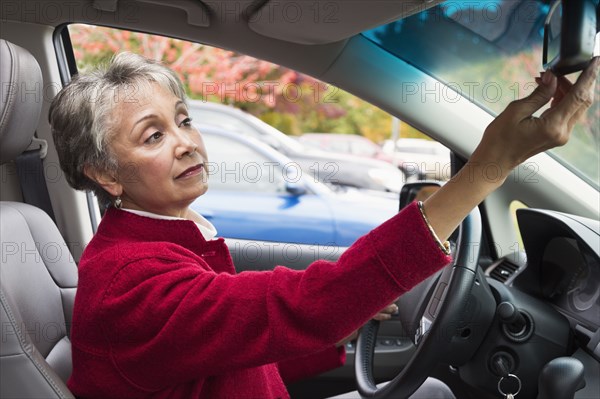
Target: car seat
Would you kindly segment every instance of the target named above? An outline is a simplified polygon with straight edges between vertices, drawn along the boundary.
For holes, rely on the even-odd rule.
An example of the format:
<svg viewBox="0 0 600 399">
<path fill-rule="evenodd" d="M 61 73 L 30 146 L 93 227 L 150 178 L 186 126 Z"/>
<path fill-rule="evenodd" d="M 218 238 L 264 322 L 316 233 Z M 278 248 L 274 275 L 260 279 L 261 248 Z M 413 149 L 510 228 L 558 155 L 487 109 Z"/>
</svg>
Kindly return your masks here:
<svg viewBox="0 0 600 399">
<path fill-rule="evenodd" d="M 65 385 L 72 369 L 71 348 L 69 333 L 77 281 L 77 268 L 66 244 L 51 218 L 39 208 L 20 202 L 0 201 L 0 238 L 1 244 L 0 277 L 0 313 L 1 335 L 0 364 L 0 398 L 74 398 Z M 41 110 L 41 96 L 32 95 L 29 90 L 36 88 L 41 91 L 43 87 L 40 67 L 34 57 L 26 50 L 0 38 L 0 69 L 1 99 L 0 108 L 0 163 L 4 164 L 13 160 L 26 150 L 33 138 Z"/>
</svg>

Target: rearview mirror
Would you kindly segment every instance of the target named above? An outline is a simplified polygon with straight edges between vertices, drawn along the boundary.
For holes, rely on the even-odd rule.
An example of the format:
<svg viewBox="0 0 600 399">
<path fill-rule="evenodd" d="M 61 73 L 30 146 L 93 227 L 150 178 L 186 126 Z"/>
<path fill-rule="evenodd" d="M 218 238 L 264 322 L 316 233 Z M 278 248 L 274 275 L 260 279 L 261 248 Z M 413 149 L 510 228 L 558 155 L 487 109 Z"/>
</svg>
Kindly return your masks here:
<svg viewBox="0 0 600 399">
<path fill-rule="evenodd" d="M 594 0 L 556 0 L 551 7 L 545 22 L 544 28 L 543 63 L 544 69 L 552 71 L 555 75 L 559 76 L 583 70 L 588 64 L 594 55 L 596 33 L 600 30 L 597 23 L 599 8 L 595 4 Z"/>
</svg>

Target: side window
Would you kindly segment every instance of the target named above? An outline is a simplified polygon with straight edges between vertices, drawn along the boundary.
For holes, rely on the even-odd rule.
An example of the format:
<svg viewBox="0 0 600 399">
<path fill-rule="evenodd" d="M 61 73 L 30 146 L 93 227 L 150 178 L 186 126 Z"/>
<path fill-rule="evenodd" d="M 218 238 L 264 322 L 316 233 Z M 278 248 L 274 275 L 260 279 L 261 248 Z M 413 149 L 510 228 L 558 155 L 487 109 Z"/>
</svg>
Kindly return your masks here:
<svg viewBox="0 0 600 399">
<path fill-rule="evenodd" d="M 83 71 L 95 65 L 107 62 L 116 52 L 131 51 L 162 62 L 176 72 L 183 82 L 189 98 L 203 102 L 219 103 L 231 105 L 259 118 L 279 130 L 289 135 L 299 135 L 305 132 L 314 132 L 356 134 L 366 137 L 377 143 L 390 138 L 393 122 L 390 114 L 342 90 L 311 77 L 279 65 L 216 47 L 161 36 L 104 27 L 72 23 L 68 28 L 78 70 Z M 400 121 L 401 137 L 424 136 L 419 131 Z M 206 118 L 221 123 L 221 119 L 214 113 Z"/>
<path fill-rule="evenodd" d="M 211 134 L 204 134 L 203 138 L 209 155 L 209 162 L 207 168 L 209 175 L 209 185 L 210 189 L 207 195 L 214 190 L 271 193 L 279 193 L 285 191 L 285 183 L 281 169 L 282 165 L 274 163 L 254 149 L 239 141 Z"/>
<path fill-rule="evenodd" d="M 294 162 L 300 163 L 306 175 L 315 176 L 315 168 L 327 167 L 319 175 L 324 182 L 335 181 L 337 185 L 373 190 L 398 192 L 406 179 L 422 178 L 447 179 L 448 160 L 443 161 L 421 152 L 404 152 L 392 145 L 379 148 L 393 137 L 401 143 L 407 140 L 435 144 L 426 135 L 384 111 L 353 95 L 309 76 L 272 63 L 223 49 L 161 36 L 96 26 L 73 24 L 68 27 L 78 70 L 82 71 L 108 61 L 118 52 L 129 51 L 157 60 L 171 68 L 179 77 L 189 98 L 189 111 L 195 123 L 215 125 L 228 131 L 254 137 L 274 148 Z M 326 152 L 346 154 L 340 165 L 331 165 L 330 159 L 309 150 L 290 136 L 299 136 L 307 132 L 324 133 L 335 137 L 325 141 Z M 360 136 L 371 141 L 376 150 L 367 150 L 367 145 L 355 145 L 347 140 L 353 136 Z M 256 188 L 267 189 L 266 186 L 255 184 Z"/>
<path fill-rule="evenodd" d="M 205 124 L 217 126 L 224 128 L 228 130 L 237 132 L 254 137 L 258 136 L 260 134 L 248 124 L 237 118 L 224 112 L 214 111 L 206 109 L 202 109 L 202 104 L 197 102 L 192 101 L 189 105 L 189 109 L 190 115 L 193 119 L 194 123 Z"/>
</svg>

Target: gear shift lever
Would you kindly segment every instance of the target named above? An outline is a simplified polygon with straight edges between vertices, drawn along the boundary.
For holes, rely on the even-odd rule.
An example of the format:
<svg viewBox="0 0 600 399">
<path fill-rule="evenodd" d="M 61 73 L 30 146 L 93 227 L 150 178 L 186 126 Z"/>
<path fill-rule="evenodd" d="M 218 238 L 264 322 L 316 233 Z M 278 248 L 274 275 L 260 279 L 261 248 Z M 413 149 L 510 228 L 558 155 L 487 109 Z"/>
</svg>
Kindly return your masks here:
<svg viewBox="0 0 600 399">
<path fill-rule="evenodd" d="M 569 357 L 559 357 L 550 361 L 543 367 L 538 380 L 538 399 L 573 399 L 574 395 L 576 391 L 585 387 L 584 371 L 584 367 L 580 360 Z"/>
</svg>

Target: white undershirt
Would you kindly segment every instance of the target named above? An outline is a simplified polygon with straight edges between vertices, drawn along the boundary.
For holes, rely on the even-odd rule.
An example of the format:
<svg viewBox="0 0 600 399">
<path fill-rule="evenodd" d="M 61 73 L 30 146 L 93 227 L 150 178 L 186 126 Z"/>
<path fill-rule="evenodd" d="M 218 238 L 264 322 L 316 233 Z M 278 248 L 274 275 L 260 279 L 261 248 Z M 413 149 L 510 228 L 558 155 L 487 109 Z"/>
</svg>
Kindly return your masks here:
<svg viewBox="0 0 600 399">
<path fill-rule="evenodd" d="M 215 238 L 217 234 L 217 231 L 213 224 L 208 221 L 201 215 L 196 213 L 200 220 L 200 222 L 195 222 L 199 230 L 206 241 L 209 241 Z M 122 208 L 121 210 L 136 214 L 142 216 L 156 219 L 171 220 L 189 220 L 183 218 L 161 215 L 149 212 L 131 209 Z"/>
</svg>

